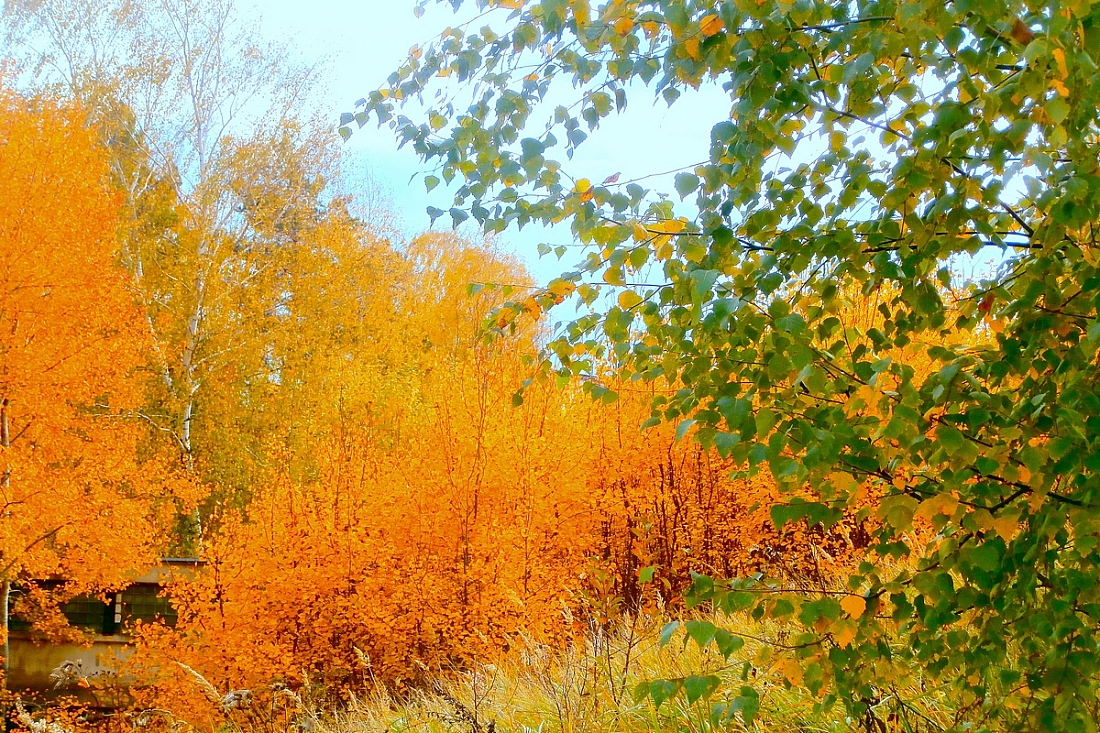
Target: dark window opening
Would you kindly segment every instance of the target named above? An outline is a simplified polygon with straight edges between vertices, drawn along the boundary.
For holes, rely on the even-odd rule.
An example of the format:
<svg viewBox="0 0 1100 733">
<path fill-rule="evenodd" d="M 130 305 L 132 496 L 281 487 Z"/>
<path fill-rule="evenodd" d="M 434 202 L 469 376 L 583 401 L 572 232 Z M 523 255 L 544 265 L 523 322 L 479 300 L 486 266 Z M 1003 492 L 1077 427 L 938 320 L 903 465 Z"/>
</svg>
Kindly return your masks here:
<svg viewBox="0 0 1100 733">
<path fill-rule="evenodd" d="M 97 633 L 108 634 L 114 633 L 115 628 L 112 604 L 105 603 L 96 597 L 80 595 L 71 599 L 60 606 L 61 611 L 71 626 L 88 629 Z"/>
<path fill-rule="evenodd" d="M 175 626 L 178 619 L 178 614 L 168 598 L 161 595 L 161 586 L 142 584 L 131 586 L 121 592 L 121 623 L 127 628 L 138 622 L 145 623 L 162 622 L 169 626 Z"/>
<path fill-rule="evenodd" d="M 108 603 L 92 595 L 78 595 L 59 605 L 59 609 L 70 626 L 86 630 L 98 635 L 112 635 L 127 631 L 137 623 L 163 623 L 169 626 L 175 626 L 178 619 L 178 613 L 168 598 L 161 595 L 162 587 L 156 584 L 142 583 L 133 585 L 119 592 L 107 595 Z M 22 616 L 20 611 L 26 612 L 30 609 L 20 608 L 19 598 L 25 589 L 13 587 L 8 602 L 8 629 L 13 632 L 31 632 L 33 628 L 33 609 L 30 617 Z M 51 591 L 61 585 L 47 580 L 41 587 Z"/>
</svg>

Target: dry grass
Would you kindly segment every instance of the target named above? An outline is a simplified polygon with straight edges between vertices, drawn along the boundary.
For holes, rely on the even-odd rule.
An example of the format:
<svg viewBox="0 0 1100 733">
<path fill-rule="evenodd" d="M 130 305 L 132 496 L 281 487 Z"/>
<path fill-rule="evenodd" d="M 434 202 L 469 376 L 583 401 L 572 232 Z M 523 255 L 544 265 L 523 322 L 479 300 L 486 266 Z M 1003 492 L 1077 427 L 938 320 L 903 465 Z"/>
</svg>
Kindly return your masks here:
<svg viewBox="0 0 1100 733">
<path fill-rule="evenodd" d="M 191 667 L 180 665 L 190 680 L 224 717 L 216 729 L 225 733 L 270 733 L 288 731 L 307 733 L 651 733 L 658 730 L 694 733 L 753 731 L 777 732 L 860 731 L 867 733 L 920 733 L 958 729 L 954 708 L 940 691 L 914 673 L 880 696 L 872 715 L 859 721 L 848 718 L 840 705 L 822 711 L 816 698 L 803 689 L 789 685 L 776 664 L 764 662 L 771 648 L 765 640 L 782 638 L 786 630 L 775 622 L 757 622 L 745 617 L 709 617 L 705 619 L 752 640 L 728 660 L 710 646 L 702 650 L 679 630 L 663 647 L 659 640 L 667 618 L 638 617 L 622 621 L 610 630 L 594 629 L 583 643 L 554 649 L 527 638 L 513 638 L 509 654 L 464 670 L 424 670 L 435 684 L 397 699 L 379 684 L 369 695 L 354 697 L 339 710 L 325 710 L 323 700 L 331 698 L 307 683 L 296 693 L 280 684 L 257 690 L 219 691 Z M 658 707 L 649 698 L 635 699 L 634 690 L 640 682 L 716 674 L 722 682 L 713 696 L 690 704 L 682 693 Z M 152 709 L 124 716 L 123 730 L 166 731 L 172 733 L 210 729 L 193 721 L 183 712 Z M 76 720 L 54 721 L 47 716 L 31 716 L 19 709 L 23 729 L 39 733 L 67 733 L 84 728 Z M 736 699 L 747 684 L 759 694 L 759 713 L 749 725 L 742 714 L 722 715 L 724 705 Z"/>
<path fill-rule="evenodd" d="M 790 687 L 780 673 L 750 672 L 744 661 L 759 658 L 762 642 L 751 642 L 728 661 L 711 648 L 702 650 L 678 633 L 663 649 L 659 643 L 662 620 L 643 618 L 623 622 L 610 632 L 595 631 L 584 644 L 556 650 L 527 639 L 516 639 L 509 654 L 466 671 L 441 672 L 433 689 L 414 693 L 406 700 L 397 700 L 381 689 L 366 698 L 355 699 L 345 710 L 320 717 L 319 730 L 327 733 L 549 733 L 683 731 L 687 733 L 708 733 L 712 731 L 846 731 L 870 729 L 880 733 L 947 730 L 955 722 L 943 698 L 924 689 L 919 679 L 910 680 L 907 687 L 882 698 L 873 720 L 850 720 L 839 705 L 826 712 L 816 709 L 817 700 L 804 691 Z M 650 699 L 634 700 L 633 690 L 639 682 L 704 674 L 718 674 L 724 681 L 713 697 L 689 704 L 682 694 L 656 708 Z M 760 713 L 749 728 L 739 714 L 728 719 L 712 720 L 713 706 L 734 699 L 747 683 L 760 693 Z M 755 637 L 772 638 L 782 630 L 745 619 L 710 619 L 735 631 L 739 629 Z"/>
</svg>

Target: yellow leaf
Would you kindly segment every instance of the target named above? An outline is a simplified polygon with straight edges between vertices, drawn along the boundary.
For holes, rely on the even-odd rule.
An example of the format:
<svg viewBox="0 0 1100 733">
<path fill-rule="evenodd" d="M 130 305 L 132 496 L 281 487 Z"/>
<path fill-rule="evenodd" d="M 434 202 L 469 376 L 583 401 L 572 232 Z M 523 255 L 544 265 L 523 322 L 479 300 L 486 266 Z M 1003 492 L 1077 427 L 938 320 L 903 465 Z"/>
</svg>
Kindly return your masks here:
<svg viewBox="0 0 1100 733">
<path fill-rule="evenodd" d="M 647 21 L 642 24 L 646 37 L 652 39 L 658 35 L 660 28 L 659 24 L 654 21 Z"/>
<path fill-rule="evenodd" d="M 695 263 L 699 263 L 703 261 L 709 252 L 708 248 L 699 243 L 693 242 L 689 240 L 683 247 L 683 255 L 687 260 Z"/>
<path fill-rule="evenodd" d="M 613 285 L 625 285 L 625 281 L 623 269 L 620 267 L 610 267 L 602 273 L 604 281 Z"/>
<path fill-rule="evenodd" d="M 549 284 L 547 290 L 553 295 L 557 297 L 563 297 L 572 293 L 576 288 L 575 284 L 569 281 L 560 279 L 556 279 Z"/>
<path fill-rule="evenodd" d="M 686 226 L 686 219 L 671 219 L 655 223 L 647 228 L 652 232 L 664 234 L 673 234 L 681 232 Z"/>
<path fill-rule="evenodd" d="M 698 38 L 693 37 L 688 39 L 684 43 L 684 48 L 687 55 L 692 59 L 698 61 L 702 59 L 699 51 L 700 45 Z"/>
<path fill-rule="evenodd" d="M 857 635 L 857 631 L 855 625 L 849 622 L 838 622 L 833 627 L 833 639 L 840 647 L 848 647 Z"/>
<path fill-rule="evenodd" d="M 588 23 L 590 15 L 589 0 L 571 0 L 570 4 L 575 20 L 580 24 L 584 24 Z"/>
<path fill-rule="evenodd" d="M 850 474 L 843 472 L 834 472 L 829 474 L 826 478 L 836 491 L 841 494 L 851 494 L 857 486 L 857 482 Z"/>
<path fill-rule="evenodd" d="M 594 196 L 594 190 L 590 181 L 587 179 L 582 178 L 577 181 L 573 190 L 580 195 L 580 202 L 586 202 L 592 200 Z"/>
<path fill-rule="evenodd" d="M 618 35 L 624 36 L 628 34 L 633 30 L 635 23 L 633 18 L 624 16 L 615 21 L 613 28 Z"/>
<path fill-rule="evenodd" d="M 949 493 L 939 493 L 921 502 L 914 516 L 930 521 L 936 514 L 942 514 L 946 516 L 953 516 L 959 504 L 957 497 Z"/>
<path fill-rule="evenodd" d="M 993 520 L 992 525 L 993 530 L 1006 542 L 1010 541 L 1019 529 L 1019 524 L 1015 517 L 1007 516 L 998 516 Z"/>
<path fill-rule="evenodd" d="M 541 305 L 532 297 L 527 297 L 523 303 L 523 308 L 525 312 L 537 319 L 540 317 L 542 310 Z"/>
<path fill-rule="evenodd" d="M 796 686 L 801 685 L 803 678 L 803 670 L 801 665 L 797 660 L 787 659 L 780 662 L 778 666 L 783 675 L 791 684 Z"/>
<path fill-rule="evenodd" d="M 780 127 L 780 133 L 785 136 L 790 137 L 804 128 L 805 124 L 803 120 L 799 119 L 787 119 Z"/>
<path fill-rule="evenodd" d="M 1057 64 L 1060 79 L 1065 80 L 1068 76 L 1068 71 L 1064 49 L 1056 48 L 1051 52 Z"/>
<path fill-rule="evenodd" d="M 862 385 L 849 396 L 846 401 L 844 407 L 845 411 L 849 414 L 857 412 L 877 402 L 877 396 L 874 388 L 869 385 Z"/>
<path fill-rule="evenodd" d="M 850 618 L 857 619 L 861 617 L 866 608 L 866 600 L 862 596 L 856 595 L 847 596 L 840 601 L 840 605 Z"/>
<path fill-rule="evenodd" d="M 635 222 L 633 225 L 633 239 L 637 242 L 643 242 L 649 239 L 651 235 L 647 229 L 639 222 Z"/>
<path fill-rule="evenodd" d="M 717 15 L 711 14 L 702 18 L 700 22 L 700 29 L 702 34 L 706 37 L 714 35 L 720 32 L 724 29 L 724 23 Z"/>
<path fill-rule="evenodd" d="M 641 296 L 633 290 L 624 290 L 619 296 L 617 301 L 620 308 L 625 311 L 634 308 L 642 302 Z"/>
<path fill-rule="evenodd" d="M 1068 97 L 1070 93 L 1067 87 L 1060 81 L 1055 79 L 1056 80 L 1051 80 L 1051 87 L 1055 89 L 1061 97 Z"/>
</svg>

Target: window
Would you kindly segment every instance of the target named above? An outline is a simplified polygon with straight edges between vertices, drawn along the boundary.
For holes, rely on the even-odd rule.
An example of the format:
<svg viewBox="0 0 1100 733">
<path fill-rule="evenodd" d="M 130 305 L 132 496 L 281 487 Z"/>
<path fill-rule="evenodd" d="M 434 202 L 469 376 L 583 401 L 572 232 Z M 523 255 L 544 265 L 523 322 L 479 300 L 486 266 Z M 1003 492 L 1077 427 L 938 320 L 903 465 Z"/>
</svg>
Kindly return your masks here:
<svg viewBox="0 0 1100 733">
<path fill-rule="evenodd" d="M 97 633 L 108 634 L 113 633 L 115 628 L 111 604 L 108 604 L 93 596 L 83 596 L 77 596 L 62 604 L 60 609 L 71 626 L 88 629 Z"/>
<path fill-rule="evenodd" d="M 159 585 L 141 583 L 133 585 L 121 592 L 121 616 L 120 620 L 124 625 L 129 626 L 138 621 L 145 623 L 160 621 L 174 627 L 178 618 L 178 614 L 172 605 L 169 599 L 160 595 L 162 589 Z"/>
<path fill-rule="evenodd" d="M 122 591 L 107 595 L 108 603 L 90 595 L 76 596 L 60 605 L 60 610 L 71 626 L 91 631 L 96 634 L 109 635 L 123 633 L 137 622 L 147 623 L 160 622 L 172 626 L 176 625 L 178 615 L 170 600 L 161 595 L 164 586 L 151 582 L 134 583 Z M 19 604 L 19 596 L 27 592 L 25 588 L 13 587 L 9 596 L 9 630 L 20 632 L 30 631 L 33 626 L 28 617 L 34 617 L 34 608 Z M 40 588 L 50 594 L 63 585 L 58 581 L 48 580 L 35 583 Z M 28 616 L 21 616 L 20 611 Z"/>
</svg>

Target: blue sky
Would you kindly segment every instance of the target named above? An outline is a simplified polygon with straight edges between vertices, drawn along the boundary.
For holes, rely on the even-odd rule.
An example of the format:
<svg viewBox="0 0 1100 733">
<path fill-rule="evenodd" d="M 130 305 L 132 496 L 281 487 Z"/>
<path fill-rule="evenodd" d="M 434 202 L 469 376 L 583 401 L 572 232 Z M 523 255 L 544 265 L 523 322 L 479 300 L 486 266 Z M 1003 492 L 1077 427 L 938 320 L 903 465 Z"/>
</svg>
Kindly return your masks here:
<svg viewBox="0 0 1100 733">
<path fill-rule="evenodd" d="M 463 22 L 473 15 L 469 10 L 456 17 L 447 4 L 430 3 L 423 17 L 415 18 L 413 0 L 267 0 L 257 7 L 263 22 L 258 29 L 269 38 L 290 38 L 308 62 L 327 60 L 328 88 L 321 93 L 323 111 L 335 120 L 341 111 L 351 111 L 355 101 L 377 87 L 403 62 L 412 46 L 425 44 L 447 27 Z M 712 85 L 697 94 L 683 96 L 672 108 L 654 100 L 648 89 L 631 97 L 631 105 L 623 118 L 613 119 L 592 135 L 571 162 L 563 161 L 565 171 L 574 177 L 598 181 L 618 172 L 624 180 L 671 170 L 702 161 L 707 158 L 710 124 L 725 114 L 728 104 L 721 90 Z M 352 169 L 366 172 L 388 197 L 407 235 L 429 228 L 425 207 L 432 205 L 446 210 L 451 204 L 450 195 L 441 188 L 427 195 L 421 182 L 409 178 L 426 169 L 410 150 L 398 150 L 390 131 L 369 126 L 357 132 L 348 143 Z M 537 243 L 571 244 L 569 230 L 553 231 L 528 227 L 523 232 L 509 231 L 502 236 L 502 246 L 520 255 L 538 280 L 544 282 L 574 265 L 572 254 L 560 262 L 553 257 L 538 259 Z M 649 183 L 671 192 L 671 174 L 666 180 L 650 179 Z M 444 217 L 435 226 L 449 226 Z"/>
</svg>

